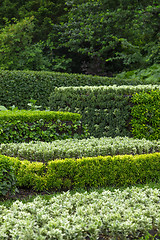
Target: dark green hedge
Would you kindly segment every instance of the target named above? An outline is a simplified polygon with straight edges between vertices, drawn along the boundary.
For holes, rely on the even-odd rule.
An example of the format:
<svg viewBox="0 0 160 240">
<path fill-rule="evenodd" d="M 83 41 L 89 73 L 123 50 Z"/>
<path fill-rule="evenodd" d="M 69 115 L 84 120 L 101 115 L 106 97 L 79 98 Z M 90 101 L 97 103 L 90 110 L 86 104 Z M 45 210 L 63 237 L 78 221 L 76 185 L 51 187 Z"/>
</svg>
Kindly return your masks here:
<svg viewBox="0 0 160 240">
<path fill-rule="evenodd" d="M 148 183 L 154 181 L 159 181 L 160 177 L 160 153 L 156 153 L 152 154 L 136 155 L 134 156 L 130 155 L 98 157 L 90 157 L 74 160 L 76 159 L 67 159 L 51 161 L 46 165 L 40 162 L 21 161 L 15 158 L 5 156 L 6 159 L 11 162 L 15 170 L 17 181 L 17 186 L 22 187 L 29 188 L 33 188 L 36 190 L 56 190 L 60 191 L 64 190 L 80 188 L 102 187 L 111 186 L 123 186 L 132 185 L 140 183 Z M 0 159 L 5 157 L 0 155 Z"/>
<path fill-rule="evenodd" d="M 144 91 L 146 92 L 152 89 L 158 88 L 158 85 L 139 85 L 137 86 L 107 86 L 91 87 L 87 86 L 83 87 L 65 87 L 55 88 L 55 91 L 51 94 L 50 99 L 50 106 L 51 110 L 55 110 L 76 112 L 82 114 L 82 122 L 88 125 L 89 132 L 92 136 L 99 137 L 105 136 L 109 137 L 122 136 L 122 137 L 127 136 L 131 137 L 132 136 L 130 123 L 131 117 L 130 113 L 132 105 L 131 99 L 132 95 L 138 92 Z"/>
<path fill-rule="evenodd" d="M 56 87 L 64 86 L 68 86 L 101 85 L 106 85 L 113 81 L 112 79 L 100 77 L 88 76 L 80 74 L 57 73 L 55 72 L 21 71 L 8 71 L 0 70 L 0 105 L 3 105 L 8 108 L 8 107 L 13 105 L 18 106 L 21 110 L 22 108 L 26 109 L 28 103 L 31 98 L 37 100 L 37 104 L 40 105 L 44 108 L 48 106 L 48 98 L 50 94 L 54 89 Z"/>
<path fill-rule="evenodd" d="M 160 139 L 160 90 L 157 90 L 153 91 L 153 90 L 149 92 L 143 92 L 137 93 L 133 95 L 132 102 L 134 105 L 131 110 L 131 114 L 132 118 L 131 122 L 132 128 L 132 132 L 134 136 L 140 139 L 145 138 L 151 140 L 156 140 Z"/>
<path fill-rule="evenodd" d="M 89 86 L 112 85 L 116 84 L 117 85 L 129 85 L 148 84 L 152 84 L 152 81 L 145 82 L 145 79 L 141 80 L 137 79 L 125 79 L 125 80 L 113 78 L 104 77 L 87 75 L 79 74 L 72 74 L 51 72 L 25 71 L 14 71 L 0 70 L 0 105 L 3 105 L 8 108 L 13 105 L 18 106 L 21 110 L 22 108 L 27 109 L 27 104 L 31 98 L 37 100 L 37 104 L 43 106 L 43 108 L 48 107 L 48 98 L 51 92 L 53 92 L 55 87 L 68 86 L 83 86 L 87 85 Z M 157 78 L 157 84 L 160 84 L 159 80 Z"/>
<path fill-rule="evenodd" d="M 56 139 L 64 139 L 72 137 L 84 137 L 87 132 L 82 126 L 80 119 L 81 119 L 81 115 L 67 112 L 40 111 L 32 111 L 20 110 L 18 111 L 0 111 L 0 142 L 3 143 L 19 142 L 42 141 L 48 141 L 46 142 L 52 141 Z"/>
<path fill-rule="evenodd" d="M 12 162 L 8 160 L 9 159 L 4 156 L 0 156 L 0 197 L 3 196 L 7 196 L 13 193 L 17 190 L 16 186 L 16 182 L 15 169 L 14 170 Z"/>
</svg>

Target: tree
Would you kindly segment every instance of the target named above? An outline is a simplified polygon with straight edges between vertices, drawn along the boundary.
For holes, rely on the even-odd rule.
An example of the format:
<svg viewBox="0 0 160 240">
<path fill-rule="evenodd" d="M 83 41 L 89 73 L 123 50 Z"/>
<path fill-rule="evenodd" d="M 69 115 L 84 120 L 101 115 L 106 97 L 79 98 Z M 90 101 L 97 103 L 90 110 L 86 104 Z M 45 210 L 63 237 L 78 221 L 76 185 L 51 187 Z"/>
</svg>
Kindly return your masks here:
<svg viewBox="0 0 160 240">
<path fill-rule="evenodd" d="M 97 74 L 96 67 L 101 66 L 99 74 L 103 75 L 112 72 L 119 72 L 125 69 L 128 70 L 135 69 L 139 67 L 143 68 L 148 65 L 160 61 L 156 56 L 159 50 L 159 24 L 160 4 L 158 0 L 154 1 L 149 0 L 147 1 L 137 1 L 139 0 L 129 1 L 124 0 L 114 1 L 91 0 L 89 1 L 82 1 L 79 5 L 75 0 L 68 15 L 68 20 L 59 26 L 59 31 L 57 31 L 58 37 L 58 49 L 68 51 L 70 55 L 79 54 L 83 62 L 87 72 L 94 74 Z M 80 66 L 82 70 L 82 61 Z"/>
<path fill-rule="evenodd" d="M 21 21 L 18 21 L 14 24 L 10 24 L 1 30 L 0 37 L 0 68 L 2 69 L 15 70 L 41 70 L 46 69 L 50 65 L 46 58 L 43 54 L 43 42 L 33 43 L 34 28 L 33 17 L 29 18 L 26 18 Z"/>
</svg>

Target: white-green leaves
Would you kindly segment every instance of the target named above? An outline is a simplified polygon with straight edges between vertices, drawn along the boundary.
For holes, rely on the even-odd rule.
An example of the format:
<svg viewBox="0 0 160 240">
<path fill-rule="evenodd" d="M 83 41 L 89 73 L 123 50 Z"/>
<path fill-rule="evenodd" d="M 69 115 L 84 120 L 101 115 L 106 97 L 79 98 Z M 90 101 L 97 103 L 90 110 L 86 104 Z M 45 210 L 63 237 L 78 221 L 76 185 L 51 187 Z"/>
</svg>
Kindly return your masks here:
<svg viewBox="0 0 160 240">
<path fill-rule="evenodd" d="M 8 239 L 31 240 L 37 239 L 39 240 L 46 239 L 63 239 L 78 240 L 86 239 L 87 235 L 92 240 L 98 239 L 100 234 L 114 240 L 117 239 L 127 239 L 128 236 L 135 238 L 142 236 L 149 230 L 154 229 L 158 232 L 160 231 L 160 190 L 146 187 L 142 188 L 133 187 L 122 190 L 117 189 L 112 192 L 108 190 L 104 190 L 100 193 L 97 191 L 71 194 L 70 192 L 63 193 L 53 197 L 49 200 L 45 200 L 39 197 L 36 197 L 33 202 L 23 203 L 19 201 L 14 202 L 10 208 L 0 206 L 0 230 L 0 240 Z"/>
<path fill-rule="evenodd" d="M 16 144 L 12 143 L 8 144 L 0 144 L 0 153 L 6 155 L 34 161 L 46 161 L 63 158 L 70 158 L 93 157 L 101 155 L 101 156 L 112 155 L 137 154 L 144 154 L 158 152 L 160 151 L 160 141 L 151 141 L 144 139 L 141 140 L 137 139 L 133 139 L 126 137 L 107 138 L 107 137 L 100 138 L 95 138 L 91 137 L 93 138 L 79 140 L 77 139 L 57 140 L 51 143 L 39 142 L 22 143 Z"/>
</svg>

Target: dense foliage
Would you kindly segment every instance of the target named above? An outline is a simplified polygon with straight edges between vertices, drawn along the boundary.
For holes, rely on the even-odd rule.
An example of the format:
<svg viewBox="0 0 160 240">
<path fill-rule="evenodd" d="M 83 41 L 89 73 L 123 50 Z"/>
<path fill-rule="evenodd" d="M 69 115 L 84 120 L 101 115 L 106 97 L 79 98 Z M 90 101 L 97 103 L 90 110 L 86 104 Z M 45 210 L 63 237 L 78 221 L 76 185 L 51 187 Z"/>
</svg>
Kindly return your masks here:
<svg viewBox="0 0 160 240">
<path fill-rule="evenodd" d="M 51 160 L 66 158 L 75 158 L 88 157 L 103 156 L 112 155 L 110 156 L 118 155 L 133 154 L 131 155 L 140 154 L 147 154 L 156 152 L 160 152 L 160 141 L 151 141 L 144 139 L 138 140 L 140 139 L 135 139 L 124 137 L 109 138 L 105 137 L 101 138 L 96 138 L 90 137 L 92 138 L 82 139 L 81 140 L 75 139 L 57 140 L 49 143 L 45 142 L 16 143 L 9 143 L 0 145 L 0 154 L 2 154 L 13 157 L 17 157 L 20 159 L 26 159 L 30 161 L 36 161 L 47 162 Z"/>
<path fill-rule="evenodd" d="M 9 161 L 15 170 L 17 181 L 17 186 L 23 188 L 34 189 L 38 191 L 49 190 L 58 191 L 62 191 L 72 189 L 86 189 L 111 186 L 109 187 L 127 186 L 134 185 L 140 183 L 146 184 L 152 182 L 158 182 L 160 179 L 160 153 L 152 153 L 154 154 L 132 155 L 101 156 L 93 157 L 87 157 L 79 159 L 71 158 L 59 159 L 45 163 L 39 162 L 32 162 L 25 160 L 21 161 L 15 158 L 0 155 L 0 159 L 5 157 L 7 161 Z"/>
<path fill-rule="evenodd" d="M 29 240 L 40 239 L 70 239 L 75 240 L 79 239 L 83 240 L 88 239 L 92 240 L 99 239 L 117 239 L 121 240 L 132 239 L 142 239 L 148 232 L 152 232 L 152 240 L 154 235 L 158 237 L 160 232 L 159 221 L 159 216 L 160 206 L 159 202 L 160 190 L 147 187 L 145 188 L 132 187 L 124 190 L 117 190 L 111 191 L 102 189 L 101 193 L 97 191 L 70 194 L 70 192 L 54 195 L 49 199 L 43 199 L 40 197 L 36 197 L 33 202 L 22 203 L 21 201 L 14 202 L 10 207 L 0 206 L 0 212 L 1 216 L 0 227 L 1 228 L 0 235 L 1 240 L 10 239 Z"/>
<path fill-rule="evenodd" d="M 90 1 L 83 0 L 79 1 L 75 0 L 71 1 L 59 0 L 61 1 L 45 0 L 24 1 L 2 0 L 0 12 L 0 69 L 37 70 L 44 70 L 72 72 L 111 76 L 114 73 L 121 71 L 125 69 L 130 70 L 137 68 L 144 68 L 155 63 L 160 63 L 159 52 L 160 47 L 159 36 L 159 23 L 160 5 L 159 0 L 154 0 L 129 1 L 125 0 L 113 1 L 94 0 Z"/>
<path fill-rule="evenodd" d="M 17 181 L 16 183 L 15 168 L 14 170 L 13 165 L 6 157 L 1 156 L 0 159 L 0 196 L 6 196 L 15 193 L 17 190 L 16 185 Z"/>
<path fill-rule="evenodd" d="M 3 143 L 21 142 L 38 141 L 44 141 L 48 142 L 57 139 L 64 139 L 74 137 L 82 138 L 86 136 L 86 130 L 82 127 L 81 118 L 80 114 L 76 114 L 64 112 L 42 111 L 34 111 L 19 110 L 15 111 L 0 111 L 0 142 Z"/>
<path fill-rule="evenodd" d="M 159 86 L 153 85 L 139 85 L 137 86 L 96 86 L 92 87 L 88 86 L 80 87 L 65 87 L 55 88 L 55 91 L 51 94 L 50 101 L 50 106 L 51 110 L 67 111 L 76 112 L 82 114 L 82 122 L 88 125 L 89 132 L 92 136 L 99 137 L 105 136 L 109 137 L 122 136 L 131 136 L 131 127 L 130 123 L 131 117 L 130 112 L 132 108 L 133 104 L 131 100 L 132 95 L 136 93 L 136 92 L 147 91 L 152 89 L 159 88 Z"/>
<path fill-rule="evenodd" d="M 159 139 L 160 139 L 160 90 L 157 90 L 153 91 L 153 90 L 149 92 L 143 92 L 134 94 L 132 101 L 134 105 L 131 109 L 132 120 L 131 121 L 132 128 L 132 132 L 134 136 L 140 139 L 144 138 L 152 140 Z"/>
<path fill-rule="evenodd" d="M 134 76 L 138 74 L 134 74 L 133 78 L 127 78 L 123 72 L 124 79 L 120 76 L 116 78 L 96 76 L 80 74 L 72 74 L 55 72 L 37 71 L 18 71 L 0 70 L 0 88 L 1 86 L 0 95 L 0 104 L 8 108 L 9 107 L 15 105 L 20 109 L 24 108 L 24 109 L 28 108 L 28 102 L 32 99 L 37 100 L 36 104 L 42 106 L 42 109 L 46 109 L 49 104 L 49 98 L 50 94 L 54 91 L 55 87 L 70 86 L 104 86 L 115 85 L 119 86 L 124 85 L 131 85 L 135 86 L 138 85 L 142 85 L 153 84 L 160 85 L 160 77 L 159 73 L 160 69 L 158 65 L 149 70 L 149 69 L 142 73 L 146 76 L 149 71 L 149 76 L 147 79 L 144 77 Z M 16 93 L 14 92 L 16 88 Z"/>
</svg>

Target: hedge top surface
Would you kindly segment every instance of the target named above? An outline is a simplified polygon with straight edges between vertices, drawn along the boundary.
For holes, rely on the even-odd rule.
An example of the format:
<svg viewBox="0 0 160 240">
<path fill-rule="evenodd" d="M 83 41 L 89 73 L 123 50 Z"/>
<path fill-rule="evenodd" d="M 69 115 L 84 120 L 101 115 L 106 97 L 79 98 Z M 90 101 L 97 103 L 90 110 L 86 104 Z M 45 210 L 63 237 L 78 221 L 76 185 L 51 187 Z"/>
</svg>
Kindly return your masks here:
<svg viewBox="0 0 160 240">
<path fill-rule="evenodd" d="M 149 84 L 147 85 L 139 85 L 135 86 L 129 85 L 123 85 L 119 86 L 115 85 L 105 86 L 77 86 L 61 87 L 56 87 L 55 89 L 60 91 L 61 90 L 63 91 L 64 89 L 67 93 L 69 90 L 80 91 L 86 91 L 84 90 L 93 91 L 113 91 L 126 92 L 135 93 L 135 89 L 136 90 L 142 91 L 145 90 L 160 89 L 160 86 L 158 85 L 153 85 Z"/>
<path fill-rule="evenodd" d="M 116 155 L 133 154 L 131 155 L 140 154 L 144 154 L 149 153 L 160 152 L 160 141 L 151 141 L 144 139 L 138 140 L 140 139 L 133 139 L 125 137 L 107 138 L 108 137 L 99 138 L 93 138 L 84 139 L 80 140 L 76 139 L 56 140 L 48 143 L 44 142 L 16 143 L 0 144 L 0 154 L 5 154 L 3 155 L 18 157 L 21 159 L 27 159 L 31 161 L 43 161 L 47 162 L 55 159 L 72 158 L 93 157 L 101 155 L 102 156 L 110 155 L 112 156 Z"/>
<path fill-rule="evenodd" d="M 25 110 L 11 111 L 7 110 L 9 111 L 0 111 L 0 121 L 6 120 L 4 121 L 20 120 L 26 122 L 30 122 L 42 119 L 48 121 L 58 120 L 67 121 L 76 121 L 81 119 L 81 115 L 76 113 L 67 112 L 63 112 L 57 111 L 58 112 L 52 111 L 33 111 Z"/>
</svg>

